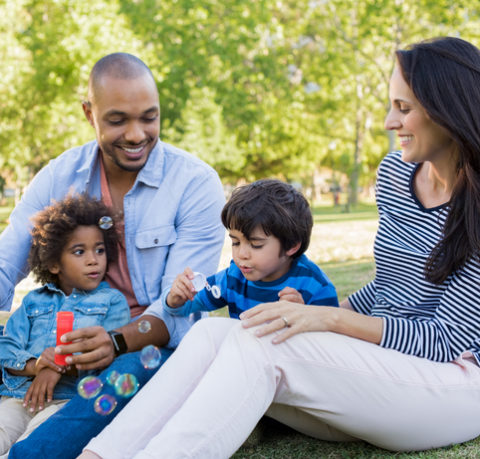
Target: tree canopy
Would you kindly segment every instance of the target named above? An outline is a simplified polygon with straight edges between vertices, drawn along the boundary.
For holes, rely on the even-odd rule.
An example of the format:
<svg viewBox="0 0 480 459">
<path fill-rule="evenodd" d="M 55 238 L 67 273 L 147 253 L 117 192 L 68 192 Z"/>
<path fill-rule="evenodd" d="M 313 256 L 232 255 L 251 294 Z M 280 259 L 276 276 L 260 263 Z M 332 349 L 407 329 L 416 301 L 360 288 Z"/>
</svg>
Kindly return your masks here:
<svg viewBox="0 0 480 459">
<path fill-rule="evenodd" d="M 32 174 L 67 149 L 90 140 L 95 135 L 83 117 L 80 104 L 85 97 L 90 69 L 99 58 L 109 53 L 123 51 L 137 55 L 149 65 L 157 81 L 162 109 L 162 139 L 175 144 L 197 155 L 216 168 L 224 181 L 251 180 L 265 176 L 278 176 L 284 179 L 308 182 L 321 164 L 349 174 L 353 201 L 359 184 L 371 180 L 381 158 L 395 146 L 395 139 L 383 128 L 383 120 L 389 108 L 388 81 L 395 63 L 394 52 L 410 43 L 440 35 L 454 35 L 480 45 L 478 1 L 474 0 L 208 0 L 201 2 L 190 0 L 50 0 L 4 0 L 0 5 L 0 165 L 18 176 Z"/>
</svg>

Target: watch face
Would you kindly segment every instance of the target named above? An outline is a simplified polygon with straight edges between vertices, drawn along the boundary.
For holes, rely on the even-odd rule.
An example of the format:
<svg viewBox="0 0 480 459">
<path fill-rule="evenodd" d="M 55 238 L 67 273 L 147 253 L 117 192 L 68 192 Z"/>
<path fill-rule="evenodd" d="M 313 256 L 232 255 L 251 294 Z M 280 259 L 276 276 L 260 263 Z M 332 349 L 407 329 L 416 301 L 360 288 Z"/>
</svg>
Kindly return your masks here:
<svg viewBox="0 0 480 459">
<path fill-rule="evenodd" d="M 125 353 L 127 350 L 127 345 L 124 337 L 123 334 L 119 333 L 112 333 L 111 335 L 118 352 L 121 353 Z"/>
</svg>

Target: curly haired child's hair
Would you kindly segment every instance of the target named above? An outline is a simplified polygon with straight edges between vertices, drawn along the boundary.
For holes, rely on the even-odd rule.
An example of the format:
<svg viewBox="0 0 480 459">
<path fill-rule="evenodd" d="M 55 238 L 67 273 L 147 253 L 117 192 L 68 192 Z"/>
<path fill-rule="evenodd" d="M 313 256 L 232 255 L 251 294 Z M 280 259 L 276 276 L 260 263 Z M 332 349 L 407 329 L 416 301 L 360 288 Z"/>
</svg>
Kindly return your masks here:
<svg viewBox="0 0 480 459">
<path fill-rule="evenodd" d="M 313 225 L 313 219 L 307 199 L 297 190 L 292 186 L 279 180 L 269 179 L 262 179 L 251 184 L 240 187 L 234 190 L 230 199 L 222 210 L 221 216 L 223 225 L 229 230 L 233 229 L 241 232 L 248 240 L 257 227 L 261 227 L 267 236 L 272 235 L 279 240 L 282 248 L 281 255 L 300 243 L 300 248 L 291 258 L 300 257 L 308 248 Z"/>
<path fill-rule="evenodd" d="M 62 253 L 76 229 L 80 226 L 95 226 L 99 228 L 99 220 L 105 216 L 110 216 L 114 222 L 112 227 L 106 230 L 101 229 L 104 239 L 107 262 L 107 270 L 109 263 L 117 260 L 118 254 L 118 236 L 114 216 L 111 208 L 87 194 L 79 194 L 71 192 L 62 201 L 57 201 L 36 214 L 31 220 L 35 226 L 31 229 L 32 241 L 28 262 L 36 281 L 43 284 L 50 283 L 58 283 L 58 275 L 51 273 L 50 269 L 60 260 Z"/>
</svg>

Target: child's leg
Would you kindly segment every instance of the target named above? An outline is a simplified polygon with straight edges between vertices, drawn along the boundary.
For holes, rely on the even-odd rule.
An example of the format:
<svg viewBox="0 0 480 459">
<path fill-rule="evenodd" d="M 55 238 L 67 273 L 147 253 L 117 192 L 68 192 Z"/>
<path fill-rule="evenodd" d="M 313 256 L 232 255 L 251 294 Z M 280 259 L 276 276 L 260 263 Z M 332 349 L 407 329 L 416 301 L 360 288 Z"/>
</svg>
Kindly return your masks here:
<svg viewBox="0 0 480 459">
<path fill-rule="evenodd" d="M 17 441 L 21 441 L 25 439 L 39 426 L 51 416 L 61 409 L 69 400 L 67 399 L 65 400 L 54 400 L 51 402 L 45 404 L 44 410 L 37 413 L 29 423 L 26 429 Z"/>
<path fill-rule="evenodd" d="M 10 397 L 1 397 L 0 406 L 0 454 L 4 455 L 24 432 L 33 416 L 30 412 L 23 407 L 23 399 L 12 398 Z"/>
</svg>

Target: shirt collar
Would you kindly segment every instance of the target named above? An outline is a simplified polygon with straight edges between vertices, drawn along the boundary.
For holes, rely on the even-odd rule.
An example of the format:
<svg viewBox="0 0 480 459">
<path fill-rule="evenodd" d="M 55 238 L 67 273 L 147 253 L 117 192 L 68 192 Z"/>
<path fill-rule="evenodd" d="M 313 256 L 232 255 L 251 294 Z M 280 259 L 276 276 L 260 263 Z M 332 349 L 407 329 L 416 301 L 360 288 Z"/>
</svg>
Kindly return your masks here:
<svg viewBox="0 0 480 459">
<path fill-rule="evenodd" d="M 103 281 L 102 281 L 96 289 L 90 291 L 73 289 L 72 294 L 74 293 L 87 295 L 91 295 L 95 293 L 99 290 L 106 288 L 110 288 L 109 284 L 107 282 Z M 48 283 L 38 289 L 38 291 L 50 290 L 52 292 L 59 293 L 65 296 L 66 296 L 64 292 L 54 283 Z"/>
<path fill-rule="evenodd" d="M 158 188 L 163 177 L 164 149 L 162 142 L 158 139 L 154 147 L 150 153 L 147 161 L 144 167 L 140 171 L 137 177 L 137 182 L 141 182 L 148 186 Z M 79 173 L 84 173 L 88 171 L 85 184 L 87 189 L 95 170 L 95 166 L 99 152 L 98 143 L 96 140 L 86 145 L 86 157 L 84 163 L 76 172 Z"/>
<path fill-rule="evenodd" d="M 95 164 L 98 156 L 98 144 L 96 140 L 94 140 L 85 145 L 85 159 L 82 166 L 75 172 L 81 174 L 87 171 L 88 173 L 85 184 L 87 186 L 84 188 L 88 189 L 88 184 L 91 182 L 93 174 L 95 170 Z"/>
<path fill-rule="evenodd" d="M 159 188 L 163 175 L 164 156 L 165 156 L 164 148 L 162 142 L 158 139 L 155 146 L 150 153 L 147 161 L 144 167 L 140 171 L 136 180 L 143 183 L 148 186 Z"/>
</svg>

